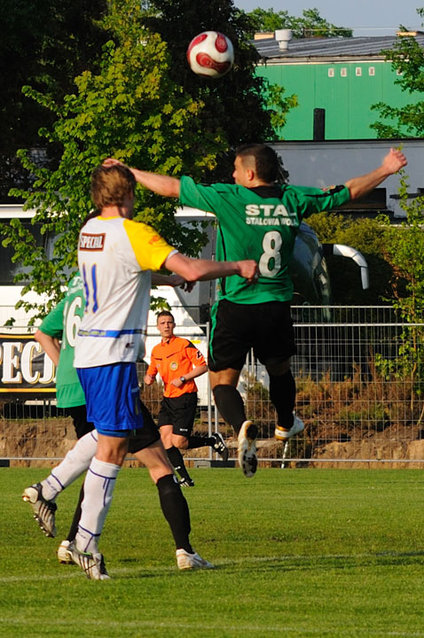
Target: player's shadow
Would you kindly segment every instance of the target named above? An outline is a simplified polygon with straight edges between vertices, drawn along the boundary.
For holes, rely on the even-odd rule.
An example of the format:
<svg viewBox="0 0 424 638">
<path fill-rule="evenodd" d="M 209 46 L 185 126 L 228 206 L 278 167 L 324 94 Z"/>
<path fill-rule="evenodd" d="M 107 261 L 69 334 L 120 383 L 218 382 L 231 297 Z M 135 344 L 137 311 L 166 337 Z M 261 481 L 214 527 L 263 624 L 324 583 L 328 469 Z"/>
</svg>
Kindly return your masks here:
<svg viewBox="0 0 424 638">
<path fill-rule="evenodd" d="M 424 550 L 416 551 L 394 552 L 390 551 L 355 555 L 294 556 L 274 557 L 251 557 L 238 561 L 229 561 L 217 566 L 221 569 L 229 569 L 242 572 L 251 569 L 254 564 L 255 572 L 267 573 L 271 574 L 281 570 L 290 571 L 308 571 L 347 570 L 359 568 L 386 566 L 403 566 L 424 564 Z"/>
</svg>

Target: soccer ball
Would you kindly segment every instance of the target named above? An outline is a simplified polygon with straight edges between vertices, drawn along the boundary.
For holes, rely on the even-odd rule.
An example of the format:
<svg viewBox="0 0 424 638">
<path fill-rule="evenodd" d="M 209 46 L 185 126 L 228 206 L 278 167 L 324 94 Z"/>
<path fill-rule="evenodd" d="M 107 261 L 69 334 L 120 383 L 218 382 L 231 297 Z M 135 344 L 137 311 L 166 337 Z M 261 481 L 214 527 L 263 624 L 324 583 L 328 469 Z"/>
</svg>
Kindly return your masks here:
<svg viewBox="0 0 424 638">
<path fill-rule="evenodd" d="M 233 65 L 234 59 L 234 50 L 231 41 L 224 34 L 214 31 L 206 31 L 196 36 L 190 43 L 187 50 L 187 59 L 191 69 L 196 74 L 213 78 L 219 78 L 229 72 Z"/>
</svg>

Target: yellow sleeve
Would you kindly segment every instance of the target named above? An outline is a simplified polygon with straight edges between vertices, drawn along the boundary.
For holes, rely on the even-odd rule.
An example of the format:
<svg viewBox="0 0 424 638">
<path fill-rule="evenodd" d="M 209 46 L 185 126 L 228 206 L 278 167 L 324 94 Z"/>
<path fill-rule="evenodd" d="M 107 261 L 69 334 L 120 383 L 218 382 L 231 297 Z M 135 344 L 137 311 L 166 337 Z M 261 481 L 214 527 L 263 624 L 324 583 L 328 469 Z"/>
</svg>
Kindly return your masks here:
<svg viewBox="0 0 424 638">
<path fill-rule="evenodd" d="M 155 271 L 160 269 L 167 258 L 173 252 L 177 251 L 171 246 L 151 227 L 145 224 L 126 219 L 124 221 L 124 228 L 127 234 L 137 260 L 142 270 L 151 270 Z"/>
</svg>

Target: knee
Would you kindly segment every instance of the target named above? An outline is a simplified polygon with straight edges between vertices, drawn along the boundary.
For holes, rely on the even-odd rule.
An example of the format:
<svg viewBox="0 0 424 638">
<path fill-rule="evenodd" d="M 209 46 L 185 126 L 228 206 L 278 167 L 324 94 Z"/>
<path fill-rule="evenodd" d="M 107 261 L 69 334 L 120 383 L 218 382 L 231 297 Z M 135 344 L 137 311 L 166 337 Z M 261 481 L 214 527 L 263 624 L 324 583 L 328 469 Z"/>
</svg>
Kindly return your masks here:
<svg viewBox="0 0 424 638">
<path fill-rule="evenodd" d="M 126 453 L 122 453 L 121 451 L 114 451 L 102 452 L 98 450 L 95 455 L 98 460 L 115 465 L 122 466 L 125 459 Z"/>
<path fill-rule="evenodd" d="M 170 466 L 164 461 L 163 463 L 159 463 L 155 466 L 149 467 L 149 473 L 153 483 L 157 484 L 160 479 L 166 476 L 170 475 L 174 475 L 173 471 Z"/>
<path fill-rule="evenodd" d="M 98 460 L 117 465 L 122 466 L 123 462 L 124 462 L 128 447 L 128 443 L 127 439 L 116 439 L 116 443 L 113 445 L 109 444 L 105 444 L 100 438 L 98 441 L 96 454 L 95 455 Z"/>
<path fill-rule="evenodd" d="M 186 437 L 179 435 L 175 435 L 173 434 L 171 438 L 172 444 L 174 446 L 179 449 L 185 450 L 188 446 L 188 440 Z"/>
</svg>

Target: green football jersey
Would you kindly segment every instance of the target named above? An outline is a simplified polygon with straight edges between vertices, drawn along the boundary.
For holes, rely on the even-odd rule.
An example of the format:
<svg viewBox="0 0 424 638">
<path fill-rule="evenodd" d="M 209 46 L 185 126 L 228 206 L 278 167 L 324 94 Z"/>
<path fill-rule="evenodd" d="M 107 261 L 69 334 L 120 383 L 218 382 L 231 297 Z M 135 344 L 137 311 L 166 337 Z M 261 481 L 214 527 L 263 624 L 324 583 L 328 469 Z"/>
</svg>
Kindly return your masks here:
<svg viewBox="0 0 424 638">
<path fill-rule="evenodd" d="M 249 285 L 241 276 L 234 275 L 219 281 L 218 298 L 242 304 L 262 303 L 272 301 L 291 301 L 293 294 L 293 285 L 288 271 L 288 267 L 294 246 L 295 238 L 302 220 L 306 215 L 331 209 L 348 201 L 350 197 L 348 189 L 344 186 L 333 187 L 325 191 L 315 188 L 284 185 L 263 186 L 252 189 L 230 184 L 215 184 L 208 186 L 195 183 L 192 178 L 183 175 L 181 179 L 180 202 L 184 205 L 210 212 L 217 216 L 219 224 L 216 255 L 217 261 L 253 259 L 258 263 L 260 273 L 257 283 Z"/>
<path fill-rule="evenodd" d="M 66 408 L 86 405 L 85 396 L 76 371 L 73 364 L 75 339 L 84 311 L 84 298 L 82 277 L 78 274 L 70 281 L 66 295 L 62 301 L 47 315 L 40 326 L 40 330 L 49 336 L 61 339 L 61 346 L 59 362 L 56 374 L 56 394 L 58 407 Z"/>
</svg>

